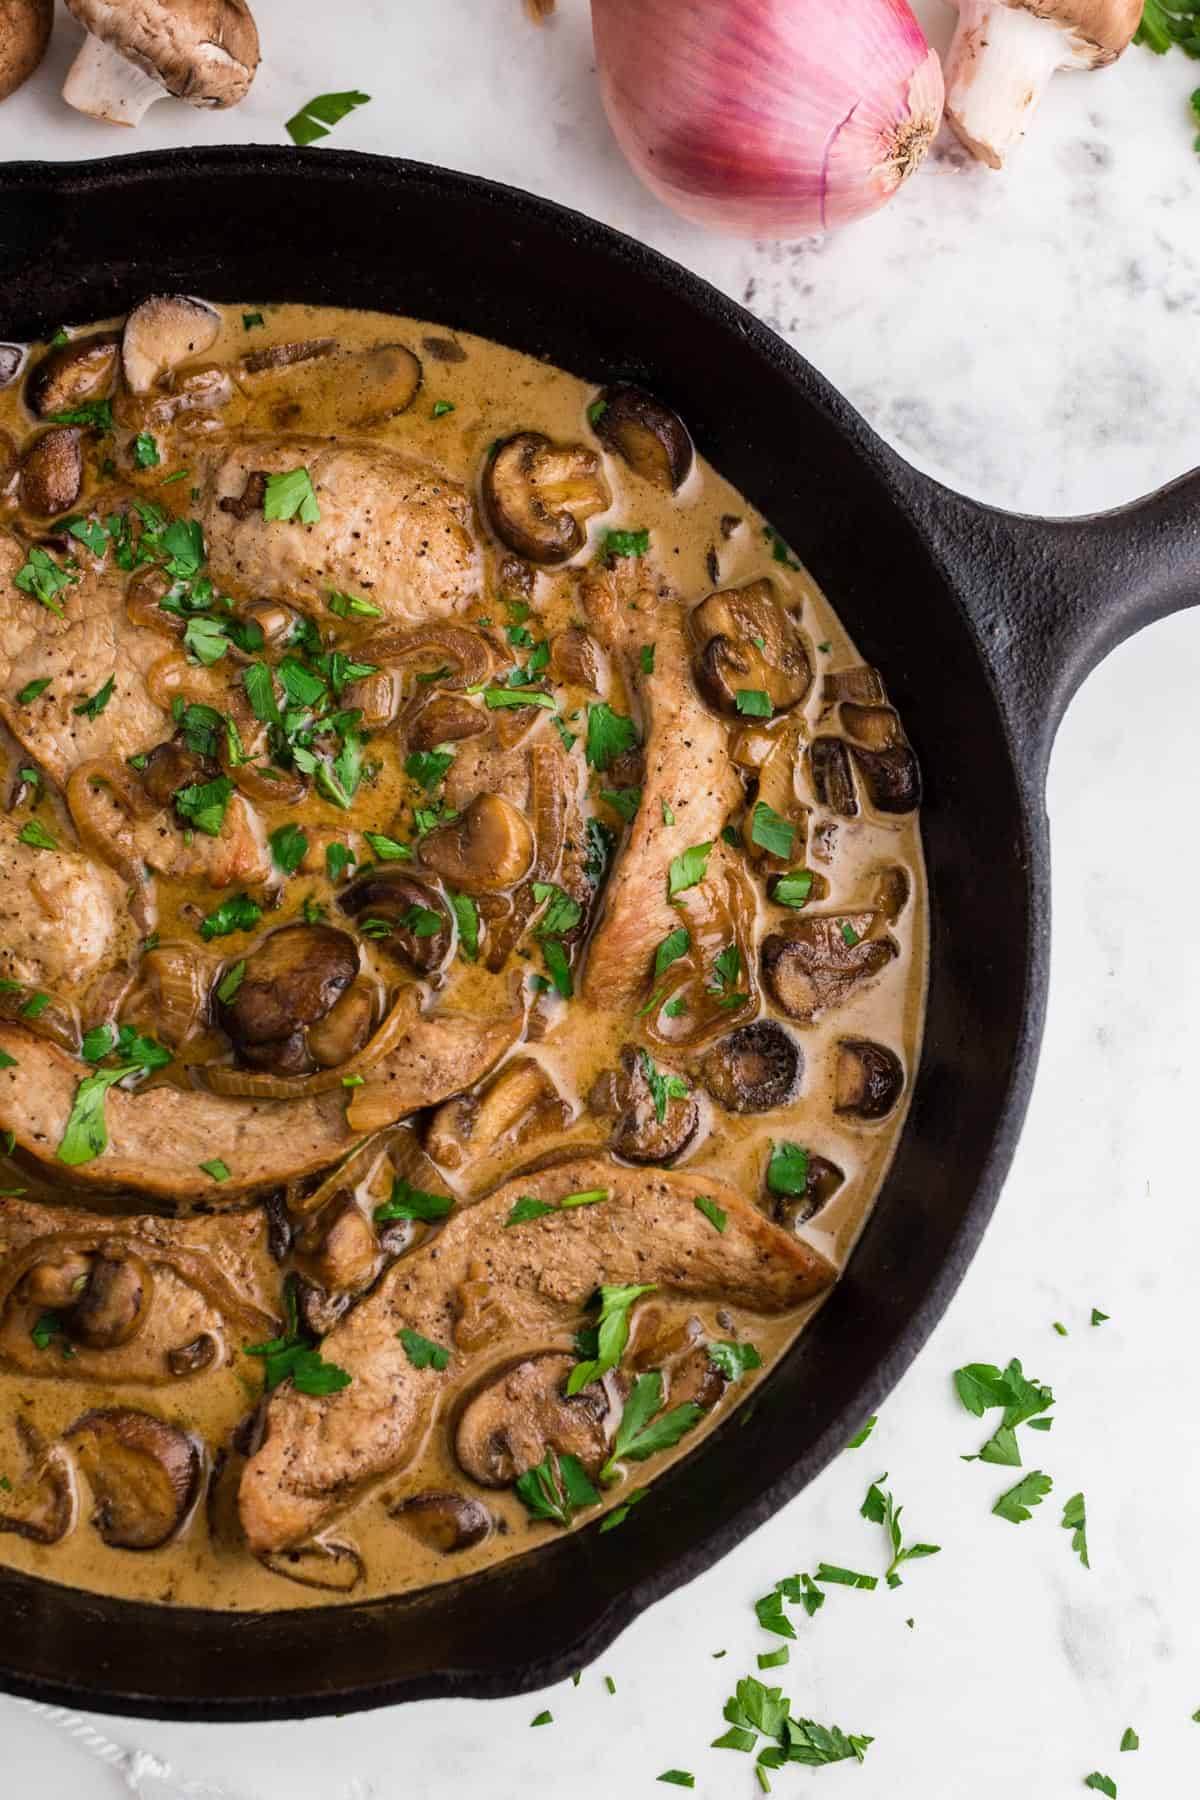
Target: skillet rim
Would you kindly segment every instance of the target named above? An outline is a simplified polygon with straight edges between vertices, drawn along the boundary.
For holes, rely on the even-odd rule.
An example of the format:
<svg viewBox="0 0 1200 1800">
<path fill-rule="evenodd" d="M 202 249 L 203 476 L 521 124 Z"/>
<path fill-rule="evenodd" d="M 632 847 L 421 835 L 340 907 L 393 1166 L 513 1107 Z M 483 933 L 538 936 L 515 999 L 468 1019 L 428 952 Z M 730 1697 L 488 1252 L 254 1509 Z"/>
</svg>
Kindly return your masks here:
<svg viewBox="0 0 1200 1800">
<path fill-rule="evenodd" d="M 561 1648 L 532 1657 L 519 1655 L 505 1668 L 464 1666 L 307 1691 L 181 1700 L 106 1685 L 103 1671 L 79 1681 L 55 1680 L 9 1665 L 10 1650 L 0 1648 L 0 1689 L 26 1698 L 150 1718 L 229 1722 L 312 1717 L 430 1697 L 496 1697 L 542 1688 L 597 1657 L 645 1608 L 710 1567 L 808 1484 L 895 1386 L 946 1310 L 987 1228 L 1015 1147 L 1033 1082 L 1044 1014 L 1048 966 L 1049 882 L 1047 833 L 1038 762 L 1024 750 L 1000 688 L 999 674 L 965 593 L 961 567 L 950 554 L 930 512 L 942 490 L 892 452 L 841 395 L 787 343 L 721 291 L 657 250 L 571 209 L 486 178 L 415 162 L 348 151 L 234 145 L 147 152 L 89 162 L 0 164 L 0 193 L 40 189 L 60 196 L 149 178 L 322 168 L 332 177 L 395 181 L 494 207 L 557 231 L 568 242 L 581 240 L 629 266 L 638 281 L 669 290 L 721 332 L 745 343 L 809 406 L 819 410 L 900 515 L 942 578 L 946 600 L 956 607 L 992 694 L 1020 828 L 1016 859 L 1023 875 L 1024 983 L 1007 1076 L 993 1111 L 993 1131 L 979 1154 L 980 1176 L 960 1205 L 957 1225 L 915 1308 L 853 1397 L 771 1484 L 617 1595 Z M 0 1594 L 35 1612 L 54 1606 L 80 1617 L 131 1613 L 151 1626 L 162 1621 L 165 1609 L 104 1597 L 0 1569 Z M 404 1595 L 374 1601 L 282 1613 L 228 1615 L 231 1627 L 243 1633 L 258 1621 L 303 1620 L 316 1640 L 325 1621 L 401 1607 Z M 173 1636 L 186 1640 L 189 1624 L 223 1617 L 208 1609 L 175 1608 L 168 1612 Z M 477 1586 L 531 1561 L 532 1551 L 472 1580 Z M 698 1458 L 726 1435 L 719 1429 L 675 1469 L 702 1467 Z M 458 1582 L 429 1591 L 453 1597 Z M 914 1092 L 926 1061 L 924 1043 Z"/>
</svg>

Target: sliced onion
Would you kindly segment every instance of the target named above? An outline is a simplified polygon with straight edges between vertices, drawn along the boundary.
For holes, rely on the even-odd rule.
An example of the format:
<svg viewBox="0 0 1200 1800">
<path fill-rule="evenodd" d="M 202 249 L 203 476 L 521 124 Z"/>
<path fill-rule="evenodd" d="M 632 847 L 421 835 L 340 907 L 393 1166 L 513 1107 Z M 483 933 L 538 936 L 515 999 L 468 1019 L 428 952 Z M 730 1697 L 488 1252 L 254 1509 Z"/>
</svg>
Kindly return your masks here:
<svg viewBox="0 0 1200 1800">
<path fill-rule="evenodd" d="M 205 1065 L 200 1072 L 207 1086 L 214 1092 L 232 1097 L 276 1100 L 299 1099 L 342 1087 L 347 1076 L 367 1071 L 395 1049 L 420 1012 L 422 993 L 414 983 L 403 987 L 376 1032 L 361 1051 L 341 1065 L 306 1076 L 284 1077 L 217 1064 Z"/>
<path fill-rule="evenodd" d="M 355 655 L 365 661 L 383 665 L 422 660 L 450 663 L 458 673 L 444 682 L 445 686 L 470 687 L 486 680 L 494 669 L 491 649 L 482 634 L 467 627 L 444 623 L 430 623 L 412 628 L 393 627 L 380 630 L 355 646 Z"/>
<path fill-rule="evenodd" d="M 185 1043 L 204 1022 L 209 994 L 219 959 L 189 944 L 159 945 L 143 955 L 136 985 L 126 1001 L 123 1012 L 139 1016 L 159 1039 L 174 1048 Z"/>
<path fill-rule="evenodd" d="M 128 883 L 132 894 L 130 909 L 141 931 L 148 933 L 153 927 L 156 907 L 146 882 L 143 863 L 132 838 L 131 821 L 153 817 L 159 810 L 129 770 L 113 757 L 81 764 L 69 777 L 66 790 L 67 805 L 84 851 L 110 866 Z"/>
<path fill-rule="evenodd" d="M 657 196 L 692 221 L 748 236 L 789 237 L 824 231 L 865 215 L 882 205 L 923 160 L 938 126 L 944 101 L 941 68 L 904 0 L 703 0 L 592 0 L 592 20 L 603 102 L 616 137 L 635 171 Z"/>
</svg>

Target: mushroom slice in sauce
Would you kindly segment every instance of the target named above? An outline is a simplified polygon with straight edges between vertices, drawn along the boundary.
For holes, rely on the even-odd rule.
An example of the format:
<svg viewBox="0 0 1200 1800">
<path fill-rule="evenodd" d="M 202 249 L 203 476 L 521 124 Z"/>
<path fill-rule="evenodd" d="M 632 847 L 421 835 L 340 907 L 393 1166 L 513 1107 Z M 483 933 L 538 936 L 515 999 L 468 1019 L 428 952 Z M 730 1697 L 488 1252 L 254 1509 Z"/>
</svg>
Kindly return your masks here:
<svg viewBox="0 0 1200 1800">
<path fill-rule="evenodd" d="M 808 1022 L 847 999 L 854 990 L 886 968 L 899 954 L 891 938 L 868 936 L 874 925 L 874 914 L 858 912 L 832 916 L 813 916 L 790 921 L 783 929 L 764 938 L 761 949 L 762 980 L 773 1000 L 790 1019 Z"/>
<path fill-rule="evenodd" d="M 606 447 L 621 457 L 635 473 L 666 492 L 675 492 L 690 473 L 694 457 L 690 434 L 677 414 L 650 394 L 631 384 L 616 384 L 601 393 L 594 430 Z"/>
<path fill-rule="evenodd" d="M 30 1473 L 27 1481 L 8 1484 L 0 1508 L 0 1533 L 11 1533 L 36 1543 L 47 1545 L 58 1543 L 74 1528 L 78 1510 L 76 1487 L 68 1458 L 59 1446 L 46 1447 L 39 1432 L 23 1414 L 17 1414 L 16 1430 L 30 1464 Z"/>
<path fill-rule="evenodd" d="M 835 1079 L 835 1111 L 840 1115 L 848 1115 L 865 1120 L 877 1120 L 886 1116 L 898 1102 L 904 1083 L 903 1067 L 895 1052 L 879 1043 L 863 1039 L 843 1039 L 838 1042 Z"/>
<path fill-rule="evenodd" d="M 101 1247 L 92 1260 L 87 1275 L 64 1317 L 67 1333 L 75 1341 L 93 1349 L 112 1349 L 131 1341 L 141 1329 L 148 1316 L 154 1292 L 153 1277 L 143 1258 L 127 1247 Z"/>
<path fill-rule="evenodd" d="M 568 1399 L 563 1392 L 575 1360 L 565 1353 L 547 1352 L 526 1358 L 489 1381 L 468 1398 L 460 1414 L 455 1435 L 455 1455 L 464 1472 L 486 1487 L 505 1487 L 542 1461 L 549 1449 L 573 1456 L 594 1476 L 606 1458 L 612 1407 L 604 1388 L 595 1382 Z"/>
<path fill-rule="evenodd" d="M 709 1357 L 707 1335 L 699 1317 L 674 1318 L 652 1303 L 636 1307 L 632 1320 L 626 1361 L 631 1369 L 640 1372 L 659 1370 L 663 1377 L 665 1406 L 675 1407 L 689 1402 L 710 1410 L 721 1399 L 728 1381 Z"/>
<path fill-rule="evenodd" d="M 805 1069 L 803 1054 L 793 1036 L 774 1020 L 761 1019 L 740 1027 L 707 1051 L 700 1068 L 707 1091 L 728 1111 L 736 1113 L 757 1113 L 770 1111 L 795 1099 Z"/>
<path fill-rule="evenodd" d="M 514 887 L 532 871 L 535 854 L 534 833 L 527 819 L 511 802 L 495 792 L 479 794 L 455 820 L 435 827 L 420 840 L 421 863 L 444 879 L 451 888 L 474 894 L 501 893 Z"/>
<path fill-rule="evenodd" d="M 696 682 L 708 703 L 728 715 L 746 714 L 751 706 L 761 707 L 760 695 L 765 695 L 770 714 L 787 710 L 804 700 L 812 683 L 811 665 L 799 630 L 777 596 L 773 582 L 762 578 L 740 589 L 728 589 L 711 595 L 690 614 L 690 629 L 701 651 L 695 667 Z"/>
<path fill-rule="evenodd" d="M 396 869 L 375 868 L 357 879 L 338 898 L 339 909 L 355 920 L 376 947 L 417 974 L 426 974 L 440 967 L 450 950 L 450 915 L 440 895 L 428 885 Z"/>
<path fill-rule="evenodd" d="M 579 445 L 560 445 L 538 432 L 521 432 L 500 445 L 485 467 L 482 488 L 485 508 L 492 528 L 505 545 L 535 564 L 552 564 L 566 561 L 583 546 L 585 521 L 611 504 L 611 498 L 597 454 Z"/>
<path fill-rule="evenodd" d="M 25 397 L 30 410 L 40 419 L 79 408 L 89 402 L 107 397 L 113 390 L 121 336 L 115 332 L 101 332 L 78 338 L 51 350 L 34 364 L 25 382 Z"/>
<path fill-rule="evenodd" d="M 859 810 L 849 752 L 846 745 L 839 737 L 819 736 L 813 740 L 810 751 L 813 784 L 817 799 L 822 806 L 842 817 L 855 817 Z"/>
<path fill-rule="evenodd" d="M 365 1576 L 365 1563 L 357 1549 L 346 1543 L 317 1541 L 297 1548 L 262 1554 L 259 1559 L 271 1572 L 303 1586 L 339 1594 L 348 1594 L 357 1588 Z"/>
<path fill-rule="evenodd" d="M 133 309 L 126 322 L 122 339 L 122 365 L 127 384 L 135 395 L 147 394 L 160 378 L 190 358 L 201 355 L 213 345 L 220 331 L 220 316 L 206 304 L 185 296 L 152 296 Z"/>
<path fill-rule="evenodd" d="M 19 472 L 19 499 L 25 510 L 40 517 L 52 517 L 68 510 L 78 498 L 82 483 L 83 462 L 79 431 L 75 427 L 55 426 L 35 438 L 22 457 Z"/>
<path fill-rule="evenodd" d="M 839 1167 L 823 1156 L 809 1151 L 807 1160 L 805 1184 L 802 1193 L 795 1196 L 771 1192 L 771 1215 L 779 1224 L 794 1230 L 806 1223 L 818 1213 L 844 1183 L 845 1175 Z"/>
<path fill-rule="evenodd" d="M 289 1076 L 308 1072 L 314 1064 L 306 1040 L 306 1029 L 324 1020 L 359 972 L 359 952 L 351 936 L 328 926 L 300 924 L 277 929 L 245 961 L 245 974 L 231 1001 L 217 1000 L 218 1016 L 246 1066 Z"/>
<path fill-rule="evenodd" d="M 693 1094 L 677 1090 L 688 1085 L 673 1069 L 657 1066 L 644 1048 L 627 1045 L 621 1050 L 619 1070 L 613 1076 L 601 1077 L 592 1094 L 593 1110 L 617 1114 L 610 1145 L 617 1155 L 635 1164 L 669 1164 L 686 1150 L 699 1131 L 700 1111 Z"/>
<path fill-rule="evenodd" d="M 398 1502 L 389 1509 L 392 1517 L 398 1520 L 425 1547 L 447 1554 L 459 1552 L 480 1543 L 493 1528 L 492 1516 L 479 1500 L 449 1491 L 436 1490 L 419 1493 Z"/>
<path fill-rule="evenodd" d="M 105 1543 L 116 1548 L 145 1551 L 160 1547 L 177 1532 L 196 1498 L 202 1474 L 201 1454 L 192 1438 L 166 1420 L 132 1408 L 101 1408 L 84 1413 L 64 1434 L 91 1489 L 94 1503 L 92 1522 Z"/>
</svg>

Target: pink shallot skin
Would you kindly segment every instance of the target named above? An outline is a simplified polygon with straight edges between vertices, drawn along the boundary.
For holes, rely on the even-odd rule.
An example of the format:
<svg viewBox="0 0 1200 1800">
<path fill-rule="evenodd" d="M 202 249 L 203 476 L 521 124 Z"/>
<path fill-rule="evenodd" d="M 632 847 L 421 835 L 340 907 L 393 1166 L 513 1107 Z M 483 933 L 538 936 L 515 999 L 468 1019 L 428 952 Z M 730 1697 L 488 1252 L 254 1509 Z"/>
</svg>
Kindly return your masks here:
<svg viewBox="0 0 1200 1800">
<path fill-rule="evenodd" d="M 593 29 L 605 108 L 616 137 L 633 168 L 656 195 L 686 219 L 738 235 L 783 238 L 831 230 L 877 210 L 919 165 L 938 127 L 944 96 L 941 66 L 904 0 L 592 0 Z"/>
</svg>

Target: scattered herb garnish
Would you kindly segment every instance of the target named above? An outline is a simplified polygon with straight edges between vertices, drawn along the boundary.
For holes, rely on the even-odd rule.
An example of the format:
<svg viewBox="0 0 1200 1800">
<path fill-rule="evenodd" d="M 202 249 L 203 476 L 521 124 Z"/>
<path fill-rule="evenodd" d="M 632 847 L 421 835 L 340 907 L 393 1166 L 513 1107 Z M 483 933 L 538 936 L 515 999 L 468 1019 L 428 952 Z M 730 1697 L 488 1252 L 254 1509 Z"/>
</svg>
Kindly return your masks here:
<svg viewBox="0 0 1200 1800">
<path fill-rule="evenodd" d="M 450 1350 L 437 1344 L 411 1328 L 403 1327 L 396 1334 L 411 1365 L 418 1370 L 430 1368 L 440 1372 L 446 1368 L 450 1360 Z"/>
<path fill-rule="evenodd" d="M 617 1479 L 617 1464 L 624 1459 L 641 1461 L 678 1443 L 683 1436 L 705 1417 L 704 1408 L 694 1403 L 686 1403 L 662 1413 L 663 1387 L 661 1372 L 654 1370 L 636 1377 L 626 1402 L 610 1456 L 601 1472 L 601 1480 L 608 1481 Z"/>
<path fill-rule="evenodd" d="M 1121 1752 L 1130 1752 L 1140 1750 L 1140 1739 L 1133 1727 L 1127 1727 L 1123 1733 L 1119 1747 Z"/>
<path fill-rule="evenodd" d="M 76 574 L 63 570 L 41 546 L 34 545 L 29 549 L 25 563 L 13 578 L 14 586 L 33 597 L 60 618 L 65 616 L 63 607 L 57 596 L 79 578 Z"/>
<path fill-rule="evenodd" d="M 566 1392 L 569 1397 L 618 1366 L 628 1341 L 631 1309 L 640 1297 L 655 1290 L 655 1284 L 643 1285 L 601 1286 L 598 1292 L 599 1315 L 596 1324 L 580 1334 L 586 1341 L 586 1356 L 575 1364 L 567 1381 Z"/>
<path fill-rule="evenodd" d="M 320 521 L 320 510 L 308 468 L 300 467 L 293 470 L 267 475 L 262 507 L 264 521 L 286 521 L 298 518 L 301 523 L 312 524 Z"/>
<path fill-rule="evenodd" d="M 1052 1491 L 1053 1482 L 1051 1477 L 1039 1471 L 1032 1471 L 998 1499 L 992 1509 L 995 1515 L 1014 1523 L 1024 1522 L 1032 1518 L 1030 1508 L 1039 1504 Z"/>
<path fill-rule="evenodd" d="M 773 1144 L 767 1172 L 767 1185 L 772 1192 L 790 1197 L 803 1196 L 807 1191 L 809 1168 L 809 1154 L 808 1149 L 787 1141 Z"/>
<path fill-rule="evenodd" d="M 642 790 L 639 786 L 620 789 L 601 789 L 599 796 L 602 801 L 617 811 L 626 822 L 632 822 L 642 803 Z"/>
<path fill-rule="evenodd" d="M 768 694 L 762 690 L 740 689 L 735 691 L 735 702 L 737 711 L 744 716 L 770 718 L 773 714 L 774 708 Z"/>
<path fill-rule="evenodd" d="M 202 919 L 199 928 L 200 937 L 207 942 L 214 938 L 252 929 L 262 917 L 262 908 L 245 893 L 230 897 Z"/>
<path fill-rule="evenodd" d="M 869 1438 L 877 1422 L 878 1415 L 871 1415 L 861 1429 L 848 1443 L 847 1449 L 856 1449 L 862 1447 Z"/>
<path fill-rule="evenodd" d="M 878 1586 L 878 1577 L 837 1565 L 820 1562 L 815 1573 L 815 1581 L 830 1585 L 836 1585 L 873 1592 Z"/>
<path fill-rule="evenodd" d="M 431 1193 L 412 1186 L 405 1178 L 397 1176 L 394 1182 L 390 1199 L 374 1209 L 375 1223 L 387 1223 L 399 1219 L 431 1222 L 446 1217 L 453 1209 L 454 1201 L 450 1195 Z"/>
<path fill-rule="evenodd" d="M 587 735 L 585 752 L 587 763 L 602 773 L 615 758 L 634 747 L 638 741 L 636 728 L 631 718 L 615 712 L 604 702 L 587 705 Z"/>
<path fill-rule="evenodd" d="M 58 846 L 57 840 L 49 830 L 38 819 L 32 818 L 25 821 L 17 834 L 19 841 L 29 847 L 44 850 L 56 850 Z"/>
<path fill-rule="evenodd" d="M 751 823 L 751 842 L 773 855 L 787 860 L 792 855 L 796 828 L 764 801 L 758 801 L 754 806 Z"/>
<path fill-rule="evenodd" d="M 144 469 L 161 465 L 161 458 L 157 444 L 152 434 L 144 431 L 135 437 L 133 445 L 134 461 L 137 468 Z"/>
<path fill-rule="evenodd" d="M 109 1088 L 133 1075 L 142 1075 L 165 1066 L 172 1060 L 171 1052 L 151 1038 L 140 1035 L 129 1024 L 122 1024 L 116 1033 L 110 1025 L 91 1029 L 84 1037 L 82 1051 L 85 1060 L 97 1062 L 112 1054 L 118 1058 L 116 1066 L 100 1069 L 82 1079 L 77 1086 L 63 1136 L 57 1151 L 58 1159 L 70 1167 L 81 1166 L 103 1153 L 108 1142 L 105 1114 L 105 1103 Z"/>
<path fill-rule="evenodd" d="M 522 1475 L 515 1484 L 516 1493 L 534 1518 L 548 1520 L 565 1527 L 571 1523 L 574 1512 L 599 1503 L 601 1497 L 577 1458 L 550 1448 L 542 1462 Z M 534 1723 L 550 1722 L 550 1713 L 540 1715 Z"/>
<path fill-rule="evenodd" d="M 771 891 L 771 897 L 777 904 L 796 909 L 803 907 L 811 897 L 814 877 L 809 870 L 797 870 L 781 876 L 776 881 Z"/>
<path fill-rule="evenodd" d="M 1085 1788 L 1098 1792 L 1108 1797 L 1108 1800 L 1117 1800 L 1118 1791 L 1115 1783 L 1111 1777 L 1097 1772 L 1093 1772 L 1087 1776 L 1083 1784 Z"/>
<path fill-rule="evenodd" d="M 671 898 L 699 884 L 706 877 L 708 860 L 713 846 L 711 841 L 687 849 L 671 860 L 668 873 L 668 894 Z"/>
<path fill-rule="evenodd" d="M 1071 1549 L 1077 1553 L 1083 1566 L 1090 1569 L 1086 1531 L 1086 1510 L 1084 1496 L 1081 1492 L 1071 1497 L 1064 1506 L 1062 1517 L 1062 1528 L 1072 1530 Z"/>
<path fill-rule="evenodd" d="M 885 1473 L 871 1484 L 860 1509 L 863 1517 L 884 1527 L 892 1550 L 891 1562 L 885 1572 L 885 1580 L 890 1588 L 901 1586 L 901 1579 L 897 1571 L 907 1561 L 925 1558 L 940 1553 L 940 1547 L 924 1543 L 902 1546 L 901 1519 L 903 1508 L 895 1505 L 892 1493 L 882 1489 L 880 1484 L 887 1478 Z"/>
<path fill-rule="evenodd" d="M 27 705 L 42 694 L 51 684 L 53 677 L 45 677 L 32 680 L 21 689 L 16 697 L 18 704 Z"/>
<path fill-rule="evenodd" d="M 656 1777 L 657 1782 L 668 1784 L 690 1789 L 695 1788 L 695 1776 L 689 1772 L 677 1769 L 668 1769 Z"/>
<path fill-rule="evenodd" d="M 308 101 L 284 126 L 296 146 L 307 146 L 329 135 L 330 130 L 352 111 L 369 102 L 371 96 L 355 90 L 319 95 Z"/>
<path fill-rule="evenodd" d="M 599 555 L 602 560 L 627 557 L 639 557 L 647 554 L 649 549 L 650 533 L 648 529 L 623 530 L 619 529 L 606 529 L 600 533 Z"/>
<path fill-rule="evenodd" d="M 434 401 L 431 411 L 432 418 L 436 420 L 453 412 L 455 408 L 454 403 L 444 400 Z"/>
<path fill-rule="evenodd" d="M 230 1179 L 231 1173 L 226 1163 L 221 1158 L 215 1158 L 199 1164 L 200 1169 L 211 1177 L 215 1182 L 223 1182 Z"/>
<path fill-rule="evenodd" d="M 696 1196 L 693 1203 L 696 1208 L 714 1227 L 720 1234 L 725 1232 L 727 1221 L 727 1215 L 711 1198 L 704 1196 Z"/>
<path fill-rule="evenodd" d="M 309 850 L 309 841 L 304 831 L 293 822 L 277 827 L 269 836 L 269 843 L 274 864 L 284 874 L 295 873 Z"/>
<path fill-rule="evenodd" d="M 1095 1327 L 1109 1320 L 1110 1316 L 1093 1306 L 1091 1313 L 1091 1325 Z"/>
</svg>

